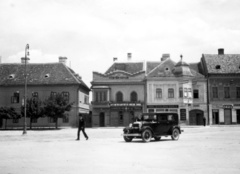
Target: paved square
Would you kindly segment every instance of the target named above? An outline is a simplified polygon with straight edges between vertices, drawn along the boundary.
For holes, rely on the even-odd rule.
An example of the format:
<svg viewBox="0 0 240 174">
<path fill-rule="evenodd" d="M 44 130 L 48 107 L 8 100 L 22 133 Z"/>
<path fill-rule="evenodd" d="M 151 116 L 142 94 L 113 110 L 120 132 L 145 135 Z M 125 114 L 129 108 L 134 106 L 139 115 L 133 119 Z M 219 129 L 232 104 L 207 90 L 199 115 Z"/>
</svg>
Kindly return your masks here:
<svg viewBox="0 0 240 174">
<path fill-rule="evenodd" d="M 157 142 L 153 140 L 149 143 L 144 143 L 140 140 L 134 140 L 130 143 L 126 143 L 121 136 L 122 132 L 122 128 L 87 128 L 86 133 L 90 136 L 87 142 L 81 133 L 81 141 L 76 141 L 77 129 L 47 130 L 49 131 L 28 131 L 26 136 L 22 136 L 22 131 L 0 131 L 0 173 L 3 174 L 61 174 L 68 174 L 81 173 L 85 174 L 98 173 L 107 174 L 138 173 L 176 173 L 180 174 L 193 173 L 202 174 L 213 173 L 233 173 L 240 174 L 240 126 L 220 126 L 218 127 L 185 127 L 178 141 L 172 141 L 170 137 L 166 138 L 162 138 L 162 140 Z"/>
</svg>

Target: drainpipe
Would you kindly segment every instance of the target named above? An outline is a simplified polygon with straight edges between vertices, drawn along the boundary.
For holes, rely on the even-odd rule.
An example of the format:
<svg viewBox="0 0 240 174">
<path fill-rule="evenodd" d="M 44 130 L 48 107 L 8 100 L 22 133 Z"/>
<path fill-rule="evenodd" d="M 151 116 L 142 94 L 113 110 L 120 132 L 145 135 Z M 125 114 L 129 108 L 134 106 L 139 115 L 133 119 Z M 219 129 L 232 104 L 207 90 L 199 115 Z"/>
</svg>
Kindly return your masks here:
<svg viewBox="0 0 240 174">
<path fill-rule="evenodd" d="M 210 99 L 209 90 L 210 92 L 209 85 L 209 76 L 207 73 L 207 107 L 208 119 L 208 123 L 206 124 L 210 125 L 210 108 L 209 110 Z"/>
</svg>

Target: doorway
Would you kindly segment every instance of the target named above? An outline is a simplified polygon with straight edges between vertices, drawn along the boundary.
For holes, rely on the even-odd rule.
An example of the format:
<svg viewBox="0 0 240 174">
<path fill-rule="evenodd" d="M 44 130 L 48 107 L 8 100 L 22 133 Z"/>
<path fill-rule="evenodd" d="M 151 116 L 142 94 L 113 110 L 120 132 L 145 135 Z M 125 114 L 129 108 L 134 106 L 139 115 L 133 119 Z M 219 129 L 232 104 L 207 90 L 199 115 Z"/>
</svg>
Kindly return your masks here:
<svg viewBox="0 0 240 174">
<path fill-rule="evenodd" d="M 192 125 L 203 125 L 203 116 L 204 112 L 200 110 L 192 110 L 188 113 L 190 114 L 189 119 L 189 124 Z"/>
<path fill-rule="evenodd" d="M 240 109 L 238 109 L 236 110 L 237 120 L 237 124 L 240 124 Z"/>
<path fill-rule="evenodd" d="M 232 110 L 230 109 L 224 109 L 224 123 L 227 125 L 232 124 L 232 113 L 231 115 Z"/>
<path fill-rule="evenodd" d="M 99 125 L 100 127 L 104 127 L 105 125 L 105 113 L 103 112 L 101 112 L 99 118 Z"/>
<path fill-rule="evenodd" d="M 213 109 L 212 116 L 213 124 L 219 124 L 219 110 L 217 109 Z"/>
</svg>

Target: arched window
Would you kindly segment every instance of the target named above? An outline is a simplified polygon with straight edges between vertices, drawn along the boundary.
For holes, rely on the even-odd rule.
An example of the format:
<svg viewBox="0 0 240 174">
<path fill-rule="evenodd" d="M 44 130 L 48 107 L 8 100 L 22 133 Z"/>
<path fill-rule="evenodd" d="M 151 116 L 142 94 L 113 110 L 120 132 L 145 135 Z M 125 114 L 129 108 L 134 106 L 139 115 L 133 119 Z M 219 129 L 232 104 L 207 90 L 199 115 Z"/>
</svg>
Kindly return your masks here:
<svg viewBox="0 0 240 174">
<path fill-rule="evenodd" d="M 138 98 L 137 94 L 134 90 L 131 94 L 130 99 L 131 102 L 137 102 Z"/>
<path fill-rule="evenodd" d="M 118 91 L 120 92 L 117 92 L 116 97 L 116 101 L 119 102 L 123 102 L 123 96 L 122 92 Z"/>
<path fill-rule="evenodd" d="M 157 88 L 156 91 L 156 97 L 157 99 L 162 98 L 162 89 L 161 88 Z"/>
<path fill-rule="evenodd" d="M 174 89 L 173 88 L 169 88 L 168 91 L 168 98 L 174 98 Z"/>
</svg>

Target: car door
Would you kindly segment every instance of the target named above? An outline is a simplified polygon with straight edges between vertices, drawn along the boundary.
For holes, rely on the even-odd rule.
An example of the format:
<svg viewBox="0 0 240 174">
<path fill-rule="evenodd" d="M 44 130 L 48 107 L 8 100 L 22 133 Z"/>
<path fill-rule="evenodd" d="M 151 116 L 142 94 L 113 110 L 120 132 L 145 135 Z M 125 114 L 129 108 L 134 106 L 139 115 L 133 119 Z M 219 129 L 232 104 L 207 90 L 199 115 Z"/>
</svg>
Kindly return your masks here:
<svg viewBox="0 0 240 174">
<path fill-rule="evenodd" d="M 158 118 L 157 121 L 157 127 L 156 131 L 157 129 L 157 134 L 160 135 L 165 135 L 167 134 L 167 130 L 166 130 L 168 126 L 168 124 L 167 115 L 165 114 L 159 114 L 157 118 Z"/>
</svg>

